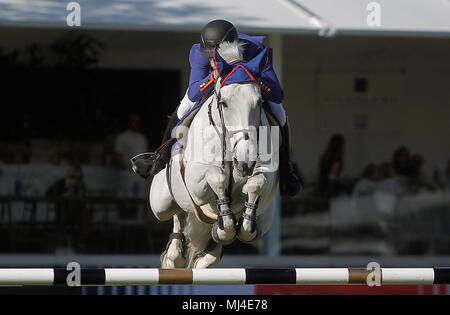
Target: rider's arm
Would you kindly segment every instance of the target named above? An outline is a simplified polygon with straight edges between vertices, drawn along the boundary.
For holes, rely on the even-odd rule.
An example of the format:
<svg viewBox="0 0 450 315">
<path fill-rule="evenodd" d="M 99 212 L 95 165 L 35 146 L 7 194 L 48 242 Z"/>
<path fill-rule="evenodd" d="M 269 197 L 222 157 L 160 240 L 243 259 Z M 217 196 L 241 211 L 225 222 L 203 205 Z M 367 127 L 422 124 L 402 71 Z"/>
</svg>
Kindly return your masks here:
<svg viewBox="0 0 450 315">
<path fill-rule="evenodd" d="M 191 68 L 189 83 L 188 96 L 191 101 L 197 101 L 209 93 L 215 85 L 211 84 L 205 88 L 207 84 L 211 79 L 211 67 L 208 59 L 203 55 L 201 51 L 200 44 L 194 44 L 190 51 L 189 60 Z"/>
<path fill-rule="evenodd" d="M 265 94 L 264 92 L 264 97 L 268 100 L 277 103 L 282 103 L 284 95 L 283 88 L 282 90 L 281 84 L 278 79 L 274 69 L 273 70 L 272 55 L 272 49 L 268 49 L 267 61 L 264 68 L 261 73 L 261 80 L 264 85 L 268 87 L 269 90 Z"/>
</svg>

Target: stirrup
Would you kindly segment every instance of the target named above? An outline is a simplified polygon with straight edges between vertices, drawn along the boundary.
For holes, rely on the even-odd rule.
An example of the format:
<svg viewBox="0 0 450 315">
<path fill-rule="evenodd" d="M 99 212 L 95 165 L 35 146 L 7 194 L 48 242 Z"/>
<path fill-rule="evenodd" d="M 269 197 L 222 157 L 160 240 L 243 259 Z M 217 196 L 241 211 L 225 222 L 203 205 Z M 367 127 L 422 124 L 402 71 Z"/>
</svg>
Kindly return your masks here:
<svg viewBox="0 0 450 315">
<path fill-rule="evenodd" d="M 150 176 L 155 175 L 164 168 L 168 161 L 167 150 L 171 150 L 172 145 L 176 142 L 176 139 L 171 138 L 163 143 L 155 152 L 148 152 L 139 154 L 130 159 L 132 166 L 132 170 L 137 174 L 144 178 L 148 178 Z"/>
<path fill-rule="evenodd" d="M 165 142 L 153 152 L 148 152 L 139 154 L 130 159 L 132 163 L 133 163 L 140 159 L 145 159 L 149 160 L 154 161 L 158 160 L 161 156 L 160 152 L 166 149 L 170 146 L 171 149 L 171 147 L 176 141 L 176 139 L 171 138 Z"/>
<path fill-rule="evenodd" d="M 151 175 L 150 171 L 155 163 L 156 160 L 160 158 L 160 154 L 156 152 L 149 152 L 145 153 L 142 153 L 137 155 L 130 159 L 132 167 L 133 172 L 137 174 L 143 178 L 146 179 Z"/>
<path fill-rule="evenodd" d="M 150 160 L 154 161 L 158 159 L 160 157 L 160 153 L 157 151 L 153 152 L 148 152 L 139 154 L 131 158 L 130 161 L 134 164 L 137 160 L 142 159 Z"/>
</svg>

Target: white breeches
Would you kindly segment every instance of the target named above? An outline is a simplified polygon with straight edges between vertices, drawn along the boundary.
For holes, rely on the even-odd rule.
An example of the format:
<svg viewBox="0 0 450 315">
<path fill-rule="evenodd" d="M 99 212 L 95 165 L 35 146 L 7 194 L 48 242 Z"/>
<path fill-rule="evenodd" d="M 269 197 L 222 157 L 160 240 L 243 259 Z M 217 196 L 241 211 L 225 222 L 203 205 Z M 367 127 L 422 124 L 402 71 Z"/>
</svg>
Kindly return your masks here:
<svg viewBox="0 0 450 315">
<path fill-rule="evenodd" d="M 286 113 L 284 108 L 282 104 L 280 103 L 276 103 L 269 101 L 268 102 L 271 112 L 275 117 L 282 127 L 286 124 Z M 196 103 L 192 101 L 188 98 L 187 91 L 184 97 L 181 101 L 177 111 L 177 115 L 180 120 L 195 104 Z"/>
</svg>

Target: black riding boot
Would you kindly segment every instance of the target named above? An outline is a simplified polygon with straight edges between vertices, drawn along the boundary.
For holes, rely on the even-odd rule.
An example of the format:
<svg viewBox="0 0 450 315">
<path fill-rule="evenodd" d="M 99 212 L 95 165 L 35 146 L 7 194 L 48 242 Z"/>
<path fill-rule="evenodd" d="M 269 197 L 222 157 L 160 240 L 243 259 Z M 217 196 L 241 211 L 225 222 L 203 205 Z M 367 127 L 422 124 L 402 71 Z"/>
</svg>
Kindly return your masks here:
<svg viewBox="0 0 450 315">
<path fill-rule="evenodd" d="M 282 142 L 280 153 L 280 191 L 281 195 L 285 195 L 294 196 L 302 190 L 303 183 L 299 175 L 295 165 L 291 162 L 290 155 L 290 139 L 289 124 L 286 120 L 286 124 L 281 128 Z"/>
<path fill-rule="evenodd" d="M 172 133 L 172 129 L 176 126 L 179 121 L 177 114 L 177 107 L 172 115 L 166 128 L 161 146 L 154 152 L 150 153 L 144 153 L 138 155 L 132 159 L 133 169 L 137 174 L 144 178 L 155 175 L 164 168 L 169 161 L 171 156 L 171 150 L 172 146 L 177 140 L 171 137 Z"/>
</svg>

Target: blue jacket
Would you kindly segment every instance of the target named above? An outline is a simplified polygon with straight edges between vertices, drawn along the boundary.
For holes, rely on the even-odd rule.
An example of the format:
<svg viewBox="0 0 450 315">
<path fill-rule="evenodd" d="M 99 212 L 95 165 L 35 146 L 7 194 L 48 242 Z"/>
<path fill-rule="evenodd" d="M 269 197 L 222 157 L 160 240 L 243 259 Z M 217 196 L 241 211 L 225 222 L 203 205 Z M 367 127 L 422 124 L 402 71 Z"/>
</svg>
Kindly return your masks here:
<svg viewBox="0 0 450 315">
<path fill-rule="evenodd" d="M 266 91 L 263 91 L 263 98 L 276 103 L 281 103 L 283 99 L 284 94 L 280 83 L 273 68 L 272 59 L 272 50 L 263 45 L 264 36 L 251 36 L 240 33 L 239 40 L 245 43 L 244 50 L 244 65 L 251 71 L 255 78 L 268 88 Z M 211 80 L 211 72 L 213 71 L 208 60 L 203 54 L 201 50 L 200 44 L 195 44 L 191 47 L 189 58 L 191 69 L 189 83 L 188 96 L 190 100 L 196 102 L 209 93 L 213 89 L 213 85 L 200 92 L 200 86 Z M 238 71 L 230 79 L 226 84 L 248 81 L 249 77 Z M 234 67 L 228 64 L 217 54 L 222 77 Z"/>
</svg>

